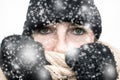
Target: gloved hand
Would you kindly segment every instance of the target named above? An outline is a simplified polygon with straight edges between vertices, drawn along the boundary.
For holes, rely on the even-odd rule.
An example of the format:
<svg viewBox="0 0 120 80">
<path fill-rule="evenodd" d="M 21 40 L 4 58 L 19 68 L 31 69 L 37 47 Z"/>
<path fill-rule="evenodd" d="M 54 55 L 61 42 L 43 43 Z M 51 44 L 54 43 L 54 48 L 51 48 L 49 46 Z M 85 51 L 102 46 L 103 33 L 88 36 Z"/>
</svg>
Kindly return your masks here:
<svg viewBox="0 0 120 80">
<path fill-rule="evenodd" d="M 108 47 L 102 44 L 98 43 L 91 43 L 84 45 L 79 48 L 76 48 L 70 49 L 67 51 L 65 60 L 67 64 L 75 73 L 77 80 L 116 80 L 117 78 L 117 76 L 116 63 L 114 59 L 114 57 L 112 53 Z"/>
<path fill-rule="evenodd" d="M 37 42 L 34 41 L 31 37 L 18 35 L 11 35 L 13 36 L 9 36 L 4 39 L 3 40 L 1 46 L 1 67 L 7 79 L 8 80 L 52 80 L 50 73 L 42 66 L 45 65 L 49 64 L 45 58 L 44 53 L 44 49 L 43 49 L 41 44 Z"/>
</svg>

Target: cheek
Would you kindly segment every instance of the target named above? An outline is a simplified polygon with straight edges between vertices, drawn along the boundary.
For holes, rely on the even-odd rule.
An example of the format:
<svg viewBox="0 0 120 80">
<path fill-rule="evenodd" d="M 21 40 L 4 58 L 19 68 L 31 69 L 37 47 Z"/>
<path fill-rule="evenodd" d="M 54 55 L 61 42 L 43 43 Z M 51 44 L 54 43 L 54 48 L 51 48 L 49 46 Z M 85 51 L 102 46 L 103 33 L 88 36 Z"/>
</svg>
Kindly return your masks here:
<svg viewBox="0 0 120 80">
<path fill-rule="evenodd" d="M 82 45 L 90 43 L 93 43 L 94 42 L 94 38 L 95 38 L 93 34 L 84 34 L 86 35 L 74 36 L 70 36 L 67 40 L 68 44 L 70 44 L 75 47 L 78 48 Z"/>
<path fill-rule="evenodd" d="M 45 50 L 50 51 L 53 49 L 56 43 L 56 37 L 52 35 L 42 36 L 38 34 L 34 34 L 33 37 L 35 41 L 40 42 L 43 46 Z"/>
</svg>

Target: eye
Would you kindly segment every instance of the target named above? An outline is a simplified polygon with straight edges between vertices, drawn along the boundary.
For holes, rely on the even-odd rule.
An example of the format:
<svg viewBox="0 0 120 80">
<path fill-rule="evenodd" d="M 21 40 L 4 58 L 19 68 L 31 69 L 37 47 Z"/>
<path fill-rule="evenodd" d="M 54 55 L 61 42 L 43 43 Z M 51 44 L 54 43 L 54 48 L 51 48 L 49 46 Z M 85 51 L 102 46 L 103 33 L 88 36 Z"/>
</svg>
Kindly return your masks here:
<svg viewBox="0 0 120 80">
<path fill-rule="evenodd" d="M 39 33 L 44 35 L 48 34 L 53 33 L 53 29 L 52 29 L 49 27 L 42 27 L 39 31 Z"/>
<path fill-rule="evenodd" d="M 85 30 L 81 28 L 73 28 L 72 30 L 72 34 L 77 35 L 83 35 L 85 32 Z"/>
</svg>

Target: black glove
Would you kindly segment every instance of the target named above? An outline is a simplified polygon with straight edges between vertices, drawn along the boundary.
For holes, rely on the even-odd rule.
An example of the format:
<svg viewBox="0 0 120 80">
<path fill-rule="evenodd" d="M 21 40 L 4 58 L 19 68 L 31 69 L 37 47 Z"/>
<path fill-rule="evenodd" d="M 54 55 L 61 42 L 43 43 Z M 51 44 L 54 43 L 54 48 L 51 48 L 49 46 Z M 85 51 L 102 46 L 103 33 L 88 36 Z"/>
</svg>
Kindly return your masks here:
<svg viewBox="0 0 120 80">
<path fill-rule="evenodd" d="M 117 76 L 116 63 L 114 59 L 114 55 L 113 57 L 112 53 L 108 47 L 102 44 L 98 43 L 91 43 L 84 45 L 79 48 L 75 49 L 71 49 L 67 51 L 65 60 L 66 60 L 67 65 L 72 68 L 72 69 L 75 73 L 77 80 L 116 80 L 117 78 Z"/>
<path fill-rule="evenodd" d="M 27 36 L 13 35 L 14 36 L 5 37 L 7 38 L 3 39 L 1 46 L 1 67 L 7 79 L 8 80 L 52 80 L 50 73 L 42 66 L 45 65 L 49 64 L 45 58 L 44 51 L 44 49 L 43 49 L 41 44 L 37 42 L 35 42 L 32 38 Z"/>
</svg>

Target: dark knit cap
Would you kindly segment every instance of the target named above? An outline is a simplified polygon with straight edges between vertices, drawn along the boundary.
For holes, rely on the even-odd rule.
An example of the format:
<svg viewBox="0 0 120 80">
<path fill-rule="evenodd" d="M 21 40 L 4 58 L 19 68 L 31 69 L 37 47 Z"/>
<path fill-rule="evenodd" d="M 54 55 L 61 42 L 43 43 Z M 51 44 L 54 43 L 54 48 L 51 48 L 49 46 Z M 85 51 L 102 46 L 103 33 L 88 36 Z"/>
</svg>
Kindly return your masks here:
<svg viewBox="0 0 120 80">
<path fill-rule="evenodd" d="M 27 35 L 29 36 L 34 33 L 35 30 L 40 28 L 41 27 L 48 25 L 52 23 L 55 24 L 53 23 L 65 22 L 69 22 L 74 24 L 83 25 L 89 24 L 90 29 L 92 30 L 97 40 L 99 38 L 102 30 L 101 23 L 101 18 L 99 12 L 97 8 L 94 4 L 94 1 L 92 0 L 30 0 L 30 1 L 27 14 L 25 23 L 24 24 L 24 28 L 23 35 Z"/>
</svg>

